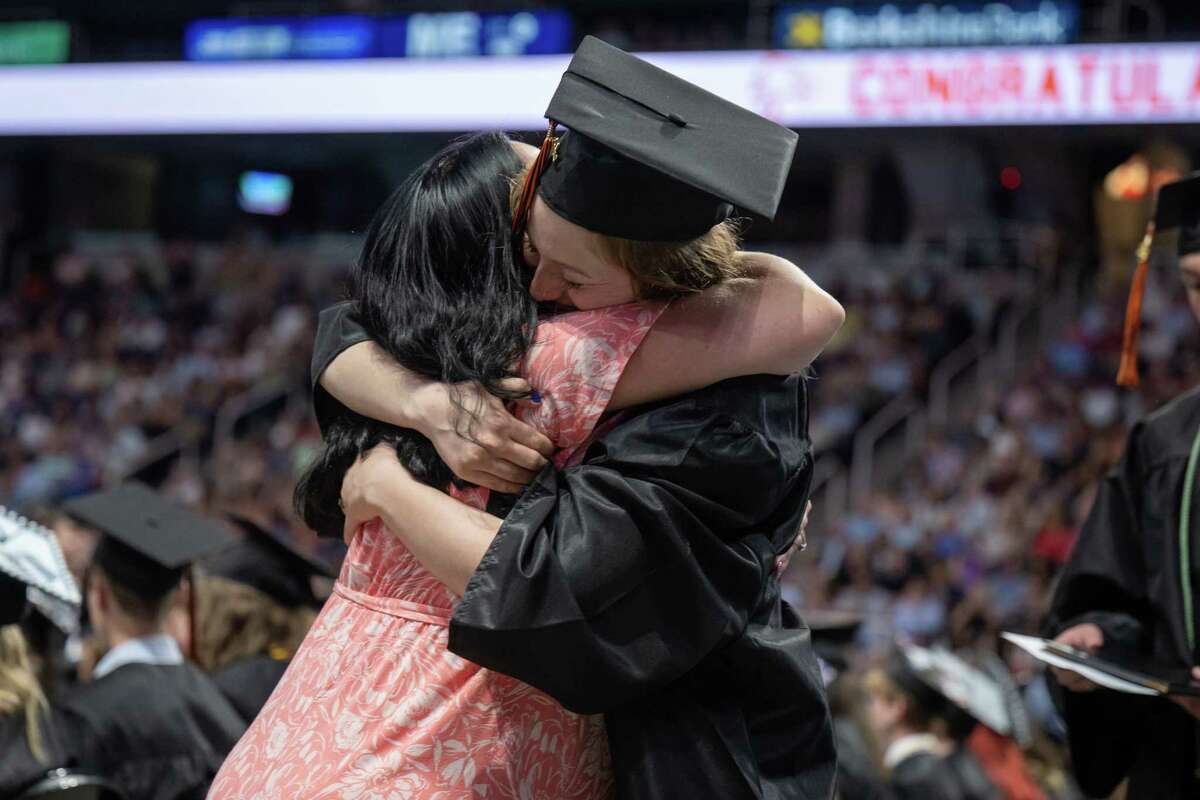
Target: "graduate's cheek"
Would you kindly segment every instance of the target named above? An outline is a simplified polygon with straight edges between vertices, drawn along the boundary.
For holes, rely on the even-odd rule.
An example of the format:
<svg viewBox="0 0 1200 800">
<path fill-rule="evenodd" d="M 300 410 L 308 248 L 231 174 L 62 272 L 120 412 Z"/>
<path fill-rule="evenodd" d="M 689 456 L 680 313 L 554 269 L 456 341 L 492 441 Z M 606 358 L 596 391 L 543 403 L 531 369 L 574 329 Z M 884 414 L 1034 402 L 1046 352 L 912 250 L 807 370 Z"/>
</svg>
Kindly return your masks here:
<svg viewBox="0 0 1200 800">
<path fill-rule="evenodd" d="M 530 285 L 530 294 L 537 302 L 549 302 L 561 300 L 568 287 L 562 273 L 562 267 L 551 260 L 543 258 L 537 267 Z"/>
<path fill-rule="evenodd" d="M 867 705 L 868 721 L 872 729 L 877 732 L 883 732 L 887 730 L 889 726 L 890 717 L 888 705 L 883 697 L 875 693 L 869 693 Z"/>
<path fill-rule="evenodd" d="M 626 286 L 602 284 L 587 286 L 577 289 L 569 289 L 567 293 L 571 305 L 577 309 L 584 310 L 600 308 L 633 302 L 636 298 L 632 290 Z"/>
<path fill-rule="evenodd" d="M 637 299 L 637 292 L 632 275 L 624 268 L 618 265 L 605 263 L 600 267 L 595 267 L 590 271 L 588 284 L 576 287 L 568 286 L 567 293 L 571 303 L 575 308 L 586 310 L 630 303 Z"/>
</svg>

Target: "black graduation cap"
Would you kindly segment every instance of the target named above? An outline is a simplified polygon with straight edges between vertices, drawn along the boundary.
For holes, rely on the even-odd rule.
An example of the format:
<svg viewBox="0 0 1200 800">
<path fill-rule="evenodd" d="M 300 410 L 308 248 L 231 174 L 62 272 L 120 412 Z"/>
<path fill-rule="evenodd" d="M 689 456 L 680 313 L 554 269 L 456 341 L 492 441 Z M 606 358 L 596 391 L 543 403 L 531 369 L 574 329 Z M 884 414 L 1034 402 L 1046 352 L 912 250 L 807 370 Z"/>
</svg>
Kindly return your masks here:
<svg viewBox="0 0 1200 800">
<path fill-rule="evenodd" d="M 965 739 L 979 722 L 1003 735 L 1008 735 L 1013 728 L 1003 688 L 986 674 L 947 650 L 922 648 L 914 645 L 899 645 L 890 653 L 886 668 L 887 675 L 930 714 L 945 721 L 953 738 Z"/>
<path fill-rule="evenodd" d="M 1180 180 L 1164 185 L 1159 191 L 1154 221 L 1155 232 L 1179 228 L 1177 255 L 1181 257 L 1200 251 L 1200 172 L 1196 172 Z"/>
<path fill-rule="evenodd" d="M 204 565 L 209 573 L 258 589 L 287 607 L 319 606 L 321 601 L 314 592 L 311 577 L 335 578 L 329 566 L 302 553 L 291 544 L 246 518 L 231 513 L 229 517 L 245 534 L 243 539 L 207 560 Z"/>
<path fill-rule="evenodd" d="M 66 512 L 80 521 L 99 530 L 103 534 L 95 552 L 94 561 L 114 582 L 148 600 L 161 598 L 177 586 L 186 568 L 199 558 L 226 546 L 233 540 L 219 524 L 196 515 L 168 500 L 142 484 L 131 483 L 112 489 L 69 500 L 63 507 Z"/>
<path fill-rule="evenodd" d="M 518 230 L 532 198 L 531 185 L 540 179 L 540 195 L 552 210 L 574 223 L 597 233 L 642 241 L 687 241 L 699 236 L 740 209 L 773 220 L 790 168 L 798 138 L 795 132 L 721 98 L 590 35 L 578 47 L 545 113 L 552 123 L 542 154 L 533 170 L 514 223 Z M 552 135 L 556 123 L 571 129 L 558 140 Z"/>
<path fill-rule="evenodd" d="M 0 627 L 20 622 L 24 615 L 27 605 L 27 589 L 24 583 L 4 573 L 0 573 Z"/>
<path fill-rule="evenodd" d="M 859 630 L 864 622 L 864 617 L 857 613 L 832 609 L 810 609 L 805 612 L 804 621 L 809 627 L 815 652 L 836 671 L 844 671 L 848 665 L 846 650 L 854 643 Z"/>
<path fill-rule="evenodd" d="M 1159 189 L 1154 216 L 1149 223 L 1143 240 L 1138 249 L 1138 264 L 1133 279 L 1126 311 L 1120 369 L 1117 380 L 1121 386 L 1134 387 L 1138 386 L 1137 359 L 1137 340 L 1140 323 L 1141 309 L 1151 252 L 1155 237 L 1160 232 L 1180 228 L 1176 255 L 1181 257 L 1200 252 L 1200 172 L 1195 172 L 1184 178 L 1164 185 Z"/>
</svg>

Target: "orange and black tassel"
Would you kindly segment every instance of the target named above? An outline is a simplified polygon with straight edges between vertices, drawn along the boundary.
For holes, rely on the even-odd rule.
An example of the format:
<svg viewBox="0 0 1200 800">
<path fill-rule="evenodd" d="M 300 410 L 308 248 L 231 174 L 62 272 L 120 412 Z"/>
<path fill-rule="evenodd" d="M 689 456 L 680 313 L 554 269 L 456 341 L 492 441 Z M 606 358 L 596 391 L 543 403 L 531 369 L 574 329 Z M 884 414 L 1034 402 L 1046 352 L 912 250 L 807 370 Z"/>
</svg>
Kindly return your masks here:
<svg viewBox="0 0 1200 800">
<path fill-rule="evenodd" d="M 1132 282 L 1126 310 L 1120 364 L 1117 380 L 1118 385 L 1129 388 L 1135 388 L 1139 385 L 1138 362 L 1138 337 L 1140 326 L 1141 312 L 1148 274 L 1148 269 L 1155 227 L 1152 220 L 1147 227 L 1146 233 L 1137 251 L 1138 263 Z"/>
<path fill-rule="evenodd" d="M 518 201 L 517 206 L 514 210 L 512 231 L 514 236 L 520 233 L 524 227 L 536 196 L 539 180 L 548 165 L 557 144 L 555 133 L 557 123 L 550 121 L 545 138 L 534 161 L 527 174 Z"/>
</svg>

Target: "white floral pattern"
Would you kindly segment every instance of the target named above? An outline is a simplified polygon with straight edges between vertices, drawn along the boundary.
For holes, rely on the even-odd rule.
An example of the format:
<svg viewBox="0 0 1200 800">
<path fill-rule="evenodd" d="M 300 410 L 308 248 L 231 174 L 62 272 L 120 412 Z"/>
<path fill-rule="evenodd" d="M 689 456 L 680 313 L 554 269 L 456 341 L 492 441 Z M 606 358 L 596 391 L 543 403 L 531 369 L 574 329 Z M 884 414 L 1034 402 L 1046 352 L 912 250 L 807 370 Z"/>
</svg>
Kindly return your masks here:
<svg viewBox="0 0 1200 800">
<path fill-rule="evenodd" d="M 360 528 L 350 548 L 334 591 L 266 706 L 225 762 L 209 793 L 211 799 L 300 798 L 315 800 L 457 800 L 461 798 L 540 800 L 597 800 L 611 796 L 611 774 L 602 718 L 569 713 L 547 695 L 506 676 L 486 670 L 447 651 L 448 623 L 457 598 L 419 564 L 397 539 L 376 523 Z M 527 406 L 522 416 L 561 448 L 554 460 L 563 466 L 592 435 L 624 367 L 664 308 L 664 303 L 639 303 L 561 315 L 542 323 L 522 371 L 543 398 L 540 405 Z M 481 508 L 487 503 L 486 489 L 451 492 L 462 501 Z"/>
</svg>

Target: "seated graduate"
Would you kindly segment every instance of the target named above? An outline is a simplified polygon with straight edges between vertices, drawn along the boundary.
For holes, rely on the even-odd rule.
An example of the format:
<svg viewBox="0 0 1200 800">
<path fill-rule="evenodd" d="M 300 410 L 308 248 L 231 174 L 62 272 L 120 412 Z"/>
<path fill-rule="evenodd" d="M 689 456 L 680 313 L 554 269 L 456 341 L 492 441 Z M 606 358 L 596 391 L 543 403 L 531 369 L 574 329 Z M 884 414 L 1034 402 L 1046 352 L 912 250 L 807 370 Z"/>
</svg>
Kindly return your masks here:
<svg viewBox="0 0 1200 800">
<path fill-rule="evenodd" d="M 65 765 L 66 757 L 49 713 L 50 709 L 44 691 L 37 678 L 34 658 L 21 626 L 31 611 L 29 586 L 36 589 L 39 609 L 48 619 L 61 623 L 65 611 L 70 619 L 77 615 L 79 597 L 52 534 L 0 509 L 0 797 L 14 796 L 44 776 L 48 769 Z"/>
<path fill-rule="evenodd" d="M 25 605 L 25 585 L 0 574 L 0 754 L 0 796 L 10 796 L 42 777 L 49 768 L 62 765 L 65 761 L 55 733 L 49 726 L 47 700 L 34 671 L 27 642 L 17 622 L 23 614 Z"/>
<path fill-rule="evenodd" d="M 891 800 L 891 795 L 862 723 L 863 709 L 859 698 L 861 686 L 858 675 L 851 672 L 851 653 L 864 618 L 856 613 L 830 609 L 805 609 L 804 618 L 811 630 L 813 646 L 818 658 L 827 693 L 837 749 L 837 800 Z"/>
<path fill-rule="evenodd" d="M 232 522 L 244 533 L 241 541 L 204 561 L 205 574 L 197 579 L 197 660 L 209 671 L 214 682 L 248 723 L 254 719 L 279 681 L 312 624 L 329 591 L 334 574 L 329 566 L 302 553 L 294 546 L 244 516 L 230 515 Z"/>
<path fill-rule="evenodd" d="M 198 557 L 229 544 L 229 536 L 216 524 L 191 514 L 142 485 L 130 484 L 69 501 L 67 512 L 103 533 L 89 571 L 85 595 L 95 636 L 103 653 L 92 671 L 92 682 L 69 691 L 54 704 L 68 755 L 78 767 L 94 770 L 110 780 L 131 800 L 160 800 L 203 797 L 223 758 L 244 731 L 245 722 L 206 675 L 185 660 L 177 642 L 167 631 L 167 612 L 187 567 Z"/>
<path fill-rule="evenodd" d="M 1002 700 L 989 709 L 986 698 L 962 691 L 959 677 L 935 666 L 929 650 L 905 645 L 894 650 L 884 667 L 874 669 L 865 676 L 869 724 L 883 748 L 883 765 L 889 776 L 890 788 L 899 800 L 1000 800 L 1003 796 L 978 762 L 961 743 L 978 717 L 1004 716 Z M 961 704 L 969 704 L 976 717 Z"/>
</svg>

